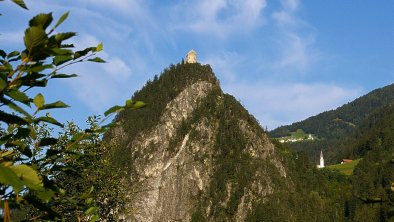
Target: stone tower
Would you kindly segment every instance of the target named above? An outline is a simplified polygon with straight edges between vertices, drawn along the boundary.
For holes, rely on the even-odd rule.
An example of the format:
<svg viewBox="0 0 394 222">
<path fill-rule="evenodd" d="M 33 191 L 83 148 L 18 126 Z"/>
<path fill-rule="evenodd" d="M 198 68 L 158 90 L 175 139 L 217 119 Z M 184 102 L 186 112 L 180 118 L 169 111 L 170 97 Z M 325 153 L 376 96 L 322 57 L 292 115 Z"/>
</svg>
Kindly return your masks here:
<svg viewBox="0 0 394 222">
<path fill-rule="evenodd" d="M 196 63 L 197 61 L 197 54 L 193 49 L 191 50 L 187 53 L 185 63 Z"/>
</svg>

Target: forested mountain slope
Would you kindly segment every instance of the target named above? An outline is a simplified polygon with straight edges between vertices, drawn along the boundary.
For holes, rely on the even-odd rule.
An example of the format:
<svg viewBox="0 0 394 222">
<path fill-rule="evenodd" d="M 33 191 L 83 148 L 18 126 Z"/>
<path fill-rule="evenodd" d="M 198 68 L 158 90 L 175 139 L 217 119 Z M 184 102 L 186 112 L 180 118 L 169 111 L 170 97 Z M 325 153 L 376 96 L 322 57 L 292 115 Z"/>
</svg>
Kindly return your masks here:
<svg viewBox="0 0 394 222">
<path fill-rule="evenodd" d="M 349 145 L 349 156 L 357 158 L 358 156 L 363 158 L 357 166 L 352 179 L 353 193 L 353 199 L 349 201 L 346 206 L 349 216 L 357 221 L 394 221 L 394 105 L 388 105 L 371 114 L 360 126 L 355 139 L 356 143 L 352 146 Z"/>
<path fill-rule="evenodd" d="M 302 129 L 307 133 L 311 133 L 321 138 L 330 139 L 336 139 L 345 137 L 354 132 L 355 127 L 359 125 L 369 114 L 382 107 L 394 102 L 394 83 L 385 87 L 377 89 L 357 99 L 334 110 L 324 112 L 315 116 L 310 117 L 305 120 L 291 124 L 292 125 L 282 126 L 270 132 L 270 136 L 277 137 L 285 136 L 298 129 Z"/>
</svg>

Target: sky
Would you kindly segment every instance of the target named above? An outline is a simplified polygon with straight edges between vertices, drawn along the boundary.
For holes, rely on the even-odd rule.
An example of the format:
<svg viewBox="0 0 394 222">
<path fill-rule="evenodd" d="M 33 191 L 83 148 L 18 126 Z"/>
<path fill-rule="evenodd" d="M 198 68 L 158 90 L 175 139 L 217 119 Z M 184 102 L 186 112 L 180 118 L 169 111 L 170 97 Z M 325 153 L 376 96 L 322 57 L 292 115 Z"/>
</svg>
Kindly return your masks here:
<svg viewBox="0 0 394 222">
<path fill-rule="evenodd" d="M 373 1 L 339 0 L 198 0 L 75 0 L 71 1 L 51 0 L 25 0 L 29 10 L 23 10 L 7 0 L 0 3 L 0 48 L 9 52 L 23 49 L 23 34 L 30 18 L 39 13 L 53 12 L 56 21 L 64 12 L 70 11 L 70 17 L 58 28 L 58 32 L 75 31 L 79 35 L 70 41 L 79 49 L 103 42 L 104 50 L 100 55 L 108 63 L 81 63 L 68 68 L 65 72 L 79 74 L 78 78 L 55 80 L 42 92 L 48 102 L 61 99 L 72 107 L 56 111 L 52 115 L 64 122 L 70 120 L 83 125 L 88 116 L 101 114 L 111 106 L 121 104 L 155 75 L 160 73 L 171 64 L 179 63 L 189 50 L 194 49 L 197 53 L 199 63 L 211 65 L 225 92 L 233 95 L 257 118 L 262 126 L 271 129 L 298 121 L 327 110 L 334 109 L 373 90 L 394 83 L 394 0 Z"/>
</svg>

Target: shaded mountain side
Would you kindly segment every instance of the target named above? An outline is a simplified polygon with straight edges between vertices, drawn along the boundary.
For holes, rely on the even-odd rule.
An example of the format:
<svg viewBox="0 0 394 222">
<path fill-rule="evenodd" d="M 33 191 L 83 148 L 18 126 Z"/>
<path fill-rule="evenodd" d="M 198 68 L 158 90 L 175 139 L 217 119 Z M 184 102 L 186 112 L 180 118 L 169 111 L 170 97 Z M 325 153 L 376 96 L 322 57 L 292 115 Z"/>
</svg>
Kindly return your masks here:
<svg viewBox="0 0 394 222">
<path fill-rule="evenodd" d="M 324 112 L 315 116 L 310 117 L 305 120 L 288 125 L 279 127 L 269 133 L 271 137 L 278 137 L 287 136 L 291 132 L 295 131 L 298 129 L 303 129 L 306 133 L 310 133 L 314 134 L 320 138 L 331 139 L 338 139 L 343 138 L 354 132 L 355 127 L 359 125 L 366 117 L 374 111 L 390 103 L 394 102 L 394 83 L 385 87 L 377 89 L 357 99 L 334 110 Z"/>
<path fill-rule="evenodd" d="M 355 139 L 356 142 L 346 150 L 349 156 L 356 158 L 361 157 L 363 158 L 354 170 L 354 175 L 352 179 L 353 193 L 353 198 L 346 202 L 348 216 L 356 221 L 394 221 L 394 105 L 388 105 L 372 113 L 359 127 Z"/>
<path fill-rule="evenodd" d="M 209 66 L 197 64 L 178 64 L 169 67 L 161 75 L 148 82 L 141 90 L 135 93 L 133 99 L 146 101 L 150 106 L 141 110 L 123 111 L 114 119 L 119 125 L 106 134 L 104 139 L 115 147 L 112 152 L 112 164 L 124 169 L 125 173 L 122 183 L 128 194 L 124 209 L 120 210 L 118 216 L 126 221 L 256 221 L 268 219 L 272 221 L 301 221 L 305 218 L 313 218 L 317 214 L 339 213 L 321 220 L 330 222 L 332 217 L 341 222 L 343 207 L 332 204 L 340 200 L 326 196 L 327 190 L 319 190 L 320 187 L 328 187 L 329 176 L 321 174 L 287 148 L 276 147 L 271 142 L 254 117 L 250 115 L 234 97 L 223 93 L 215 76 Z M 328 180 L 312 181 L 317 174 Z M 298 174 L 300 163 L 307 174 Z M 314 185 L 307 191 L 302 183 Z"/>
</svg>

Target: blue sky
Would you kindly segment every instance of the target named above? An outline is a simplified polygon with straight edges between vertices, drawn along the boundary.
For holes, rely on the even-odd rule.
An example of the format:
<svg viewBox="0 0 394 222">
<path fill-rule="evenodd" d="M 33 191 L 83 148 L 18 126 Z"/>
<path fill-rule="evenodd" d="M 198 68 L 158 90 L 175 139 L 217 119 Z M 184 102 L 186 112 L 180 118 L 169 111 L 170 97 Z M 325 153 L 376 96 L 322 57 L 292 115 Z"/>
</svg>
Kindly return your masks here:
<svg viewBox="0 0 394 222">
<path fill-rule="evenodd" d="M 318 0 L 202 0 L 198 1 L 186 0 L 77 0 L 71 1 L 49 0 L 25 0 L 30 10 L 24 11 L 7 0 L 0 3 L 0 48 L 10 51 L 23 48 L 23 32 L 30 18 L 41 12 L 53 12 L 56 19 L 69 10 L 70 16 L 58 31 L 75 31 L 79 34 L 72 42 L 79 48 L 95 45 L 100 42 L 104 43 L 104 51 L 101 56 L 107 60 L 107 64 L 79 64 L 65 71 L 79 74 L 79 78 L 53 81 L 44 92 L 48 101 L 61 99 L 73 107 L 55 112 L 54 116 L 64 121 L 72 120 L 80 124 L 90 115 L 103 113 L 106 109 L 127 99 L 147 81 L 171 64 L 178 63 L 191 48 L 197 51 L 199 62 L 212 65 L 224 91 L 233 95 L 260 121 L 261 125 L 272 129 L 280 125 L 291 123 L 342 105 L 376 88 L 391 84 L 394 77 L 394 0 L 371 1 L 333 0 L 328 1 Z"/>
</svg>

